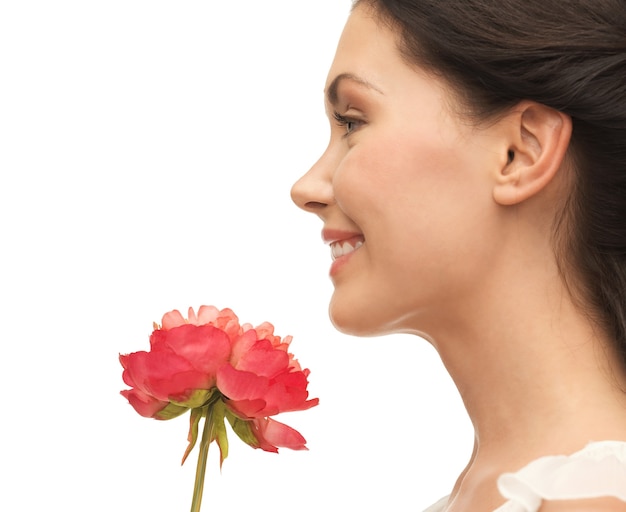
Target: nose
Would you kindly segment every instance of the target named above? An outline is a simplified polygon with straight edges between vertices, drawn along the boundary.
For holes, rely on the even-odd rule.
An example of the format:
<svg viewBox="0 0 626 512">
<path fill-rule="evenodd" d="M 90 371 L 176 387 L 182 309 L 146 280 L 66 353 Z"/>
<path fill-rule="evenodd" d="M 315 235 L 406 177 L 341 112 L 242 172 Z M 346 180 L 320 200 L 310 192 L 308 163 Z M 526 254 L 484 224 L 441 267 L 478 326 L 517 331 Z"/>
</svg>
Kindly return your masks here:
<svg viewBox="0 0 626 512">
<path fill-rule="evenodd" d="M 311 168 L 308 172 L 301 177 L 292 187 L 291 192 L 291 198 L 297 206 L 306 211 L 320 215 L 324 213 L 330 205 L 334 204 L 334 197 L 333 192 L 331 167 L 327 164 L 328 156 L 327 151 Z"/>
</svg>

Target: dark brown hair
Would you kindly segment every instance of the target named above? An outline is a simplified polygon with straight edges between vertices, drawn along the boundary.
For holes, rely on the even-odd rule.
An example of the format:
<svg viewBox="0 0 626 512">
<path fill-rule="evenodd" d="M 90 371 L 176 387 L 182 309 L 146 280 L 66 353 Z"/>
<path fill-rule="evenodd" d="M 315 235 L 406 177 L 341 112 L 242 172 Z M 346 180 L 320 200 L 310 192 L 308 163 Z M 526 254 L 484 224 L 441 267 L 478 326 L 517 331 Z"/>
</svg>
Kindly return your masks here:
<svg viewBox="0 0 626 512">
<path fill-rule="evenodd" d="M 406 60 L 439 75 L 452 85 L 463 105 L 474 119 L 484 120 L 503 112 L 522 100 L 533 100 L 569 115 L 574 123 L 569 155 L 574 163 L 575 178 L 569 199 L 555 225 L 555 248 L 563 276 L 574 297 L 582 298 L 587 311 L 616 342 L 626 365 L 626 0 L 356 0 L 355 5 L 368 4 L 381 19 L 399 32 L 399 48 Z"/>
</svg>

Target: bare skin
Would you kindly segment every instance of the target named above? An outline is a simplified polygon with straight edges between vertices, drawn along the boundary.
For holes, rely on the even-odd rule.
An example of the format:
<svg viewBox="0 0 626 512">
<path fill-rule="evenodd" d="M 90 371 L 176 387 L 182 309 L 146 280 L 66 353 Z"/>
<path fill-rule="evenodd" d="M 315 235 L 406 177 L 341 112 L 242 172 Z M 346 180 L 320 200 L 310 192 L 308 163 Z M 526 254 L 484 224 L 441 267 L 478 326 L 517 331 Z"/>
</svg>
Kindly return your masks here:
<svg viewBox="0 0 626 512">
<path fill-rule="evenodd" d="M 496 122 L 479 128 L 454 114 L 454 98 L 447 85 L 408 64 L 398 55 L 395 32 L 379 23 L 368 7 L 358 6 L 349 18 L 328 76 L 326 108 L 332 125 L 329 147 L 312 169 L 293 186 L 292 197 L 298 206 L 321 217 L 331 242 L 341 244 L 343 237 L 363 244 L 335 261 L 331 275 L 335 287 L 329 314 L 340 331 L 364 336 L 400 332 L 417 334 L 433 343 L 458 388 L 475 429 L 474 454 L 453 489 L 446 512 L 490 512 L 505 502 L 496 487 L 497 477 L 505 472 L 515 472 L 539 456 L 576 453 L 591 441 L 609 440 L 626 441 L 626 370 L 607 335 L 573 299 L 559 272 L 553 242 L 553 221 L 568 190 L 571 170 L 566 156 L 573 124 L 567 116 L 534 102 L 522 102 Z M 610 498 L 572 502 L 545 502 L 540 512 L 587 510 L 625 512 L 626 505 Z"/>
</svg>

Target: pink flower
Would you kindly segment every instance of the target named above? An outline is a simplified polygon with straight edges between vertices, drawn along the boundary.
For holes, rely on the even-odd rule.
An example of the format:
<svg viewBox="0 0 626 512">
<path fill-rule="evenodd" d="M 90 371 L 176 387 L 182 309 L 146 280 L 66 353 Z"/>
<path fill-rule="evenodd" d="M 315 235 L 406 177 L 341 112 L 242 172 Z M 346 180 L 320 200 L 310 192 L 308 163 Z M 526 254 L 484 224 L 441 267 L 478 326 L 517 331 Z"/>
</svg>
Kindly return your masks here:
<svg viewBox="0 0 626 512">
<path fill-rule="evenodd" d="M 309 370 L 303 368 L 289 351 L 291 336 L 282 339 L 274 334 L 274 326 L 266 322 L 255 328 L 248 324 L 241 324 L 231 309 L 219 310 L 212 306 L 201 306 L 197 314 L 190 307 L 187 320 L 176 309 L 164 315 L 161 328 L 157 324 L 150 338 L 150 351 L 142 351 L 120 356 L 124 382 L 132 388 L 121 392 L 140 415 L 157 419 L 170 419 L 192 409 L 192 421 L 189 438 L 190 442 L 185 458 L 196 442 L 198 421 L 207 415 L 209 406 L 218 432 L 213 438 L 217 441 L 224 459 L 227 448 L 226 435 L 220 435 L 220 425 L 226 418 L 239 437 L 253 447 L 275 452 L 281 447 L 293 449 L 306 449 L 305 440 L 297 431 L 268 417 L 282 412 L 303 410 L 318 405 L 318 399 L 309 399 L 307 390 Z M 219 400 L 225 407 L 214 407 Z"/>
<path fill-rule="evenodd" d="M 318 399 L 308 400 L 307 384 L 308 370 L 303 370 L 293 356 L 287 352 L 292 337 L 283 339 L 273 334 L 273 326 L 266 323 L 256 329 L 250 329 L 237 339 L 233 348 L 233 356 L 229 362 L 221 366 L 217 373 L 217 387 L 227 397 L 226 404 L 236 414 L 245 418 L 259 418 L 273 415 L 283 412 L 307 409 L 318 404 Z"/>
<path fill-rule="evenodd" d="M 151 350 L 147 352 L 143 351 L 120 356 L 120 361 L 124 369 L 123 376 L 124 382 L 133 388 L 121 392 L 141 415 L 161 419 L 169 419 L 180 414 L 189 408 L 200 405 L 215 385 L 216 373 L 219 367 L 228 361 L 231 351 L 231 342 L 226 332 L 209 323 L 203 324 L 189 324 L 178 320 L 173 312 L 163 316 L 163 324 L 170 328 L 155 329 L 150 338 Z"/>
</svg>

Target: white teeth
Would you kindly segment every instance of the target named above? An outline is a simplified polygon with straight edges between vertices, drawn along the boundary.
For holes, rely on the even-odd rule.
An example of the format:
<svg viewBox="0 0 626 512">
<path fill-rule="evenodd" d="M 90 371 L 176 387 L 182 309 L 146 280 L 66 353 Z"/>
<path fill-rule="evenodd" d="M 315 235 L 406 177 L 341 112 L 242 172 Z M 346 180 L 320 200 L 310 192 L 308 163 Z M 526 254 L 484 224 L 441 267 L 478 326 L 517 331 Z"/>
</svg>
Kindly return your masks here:
<svg viewBox="0 0 626 512">
<path fill-rule="evenodd" d="M 345 241 L 341 241 L 335 242 L 331 244 L 331 254 L 333 260 L 350 253 L 357 249 L 363 245 L 363 241 L 358 240 L 353 246 L 350 242 Z"/>
</svg>

